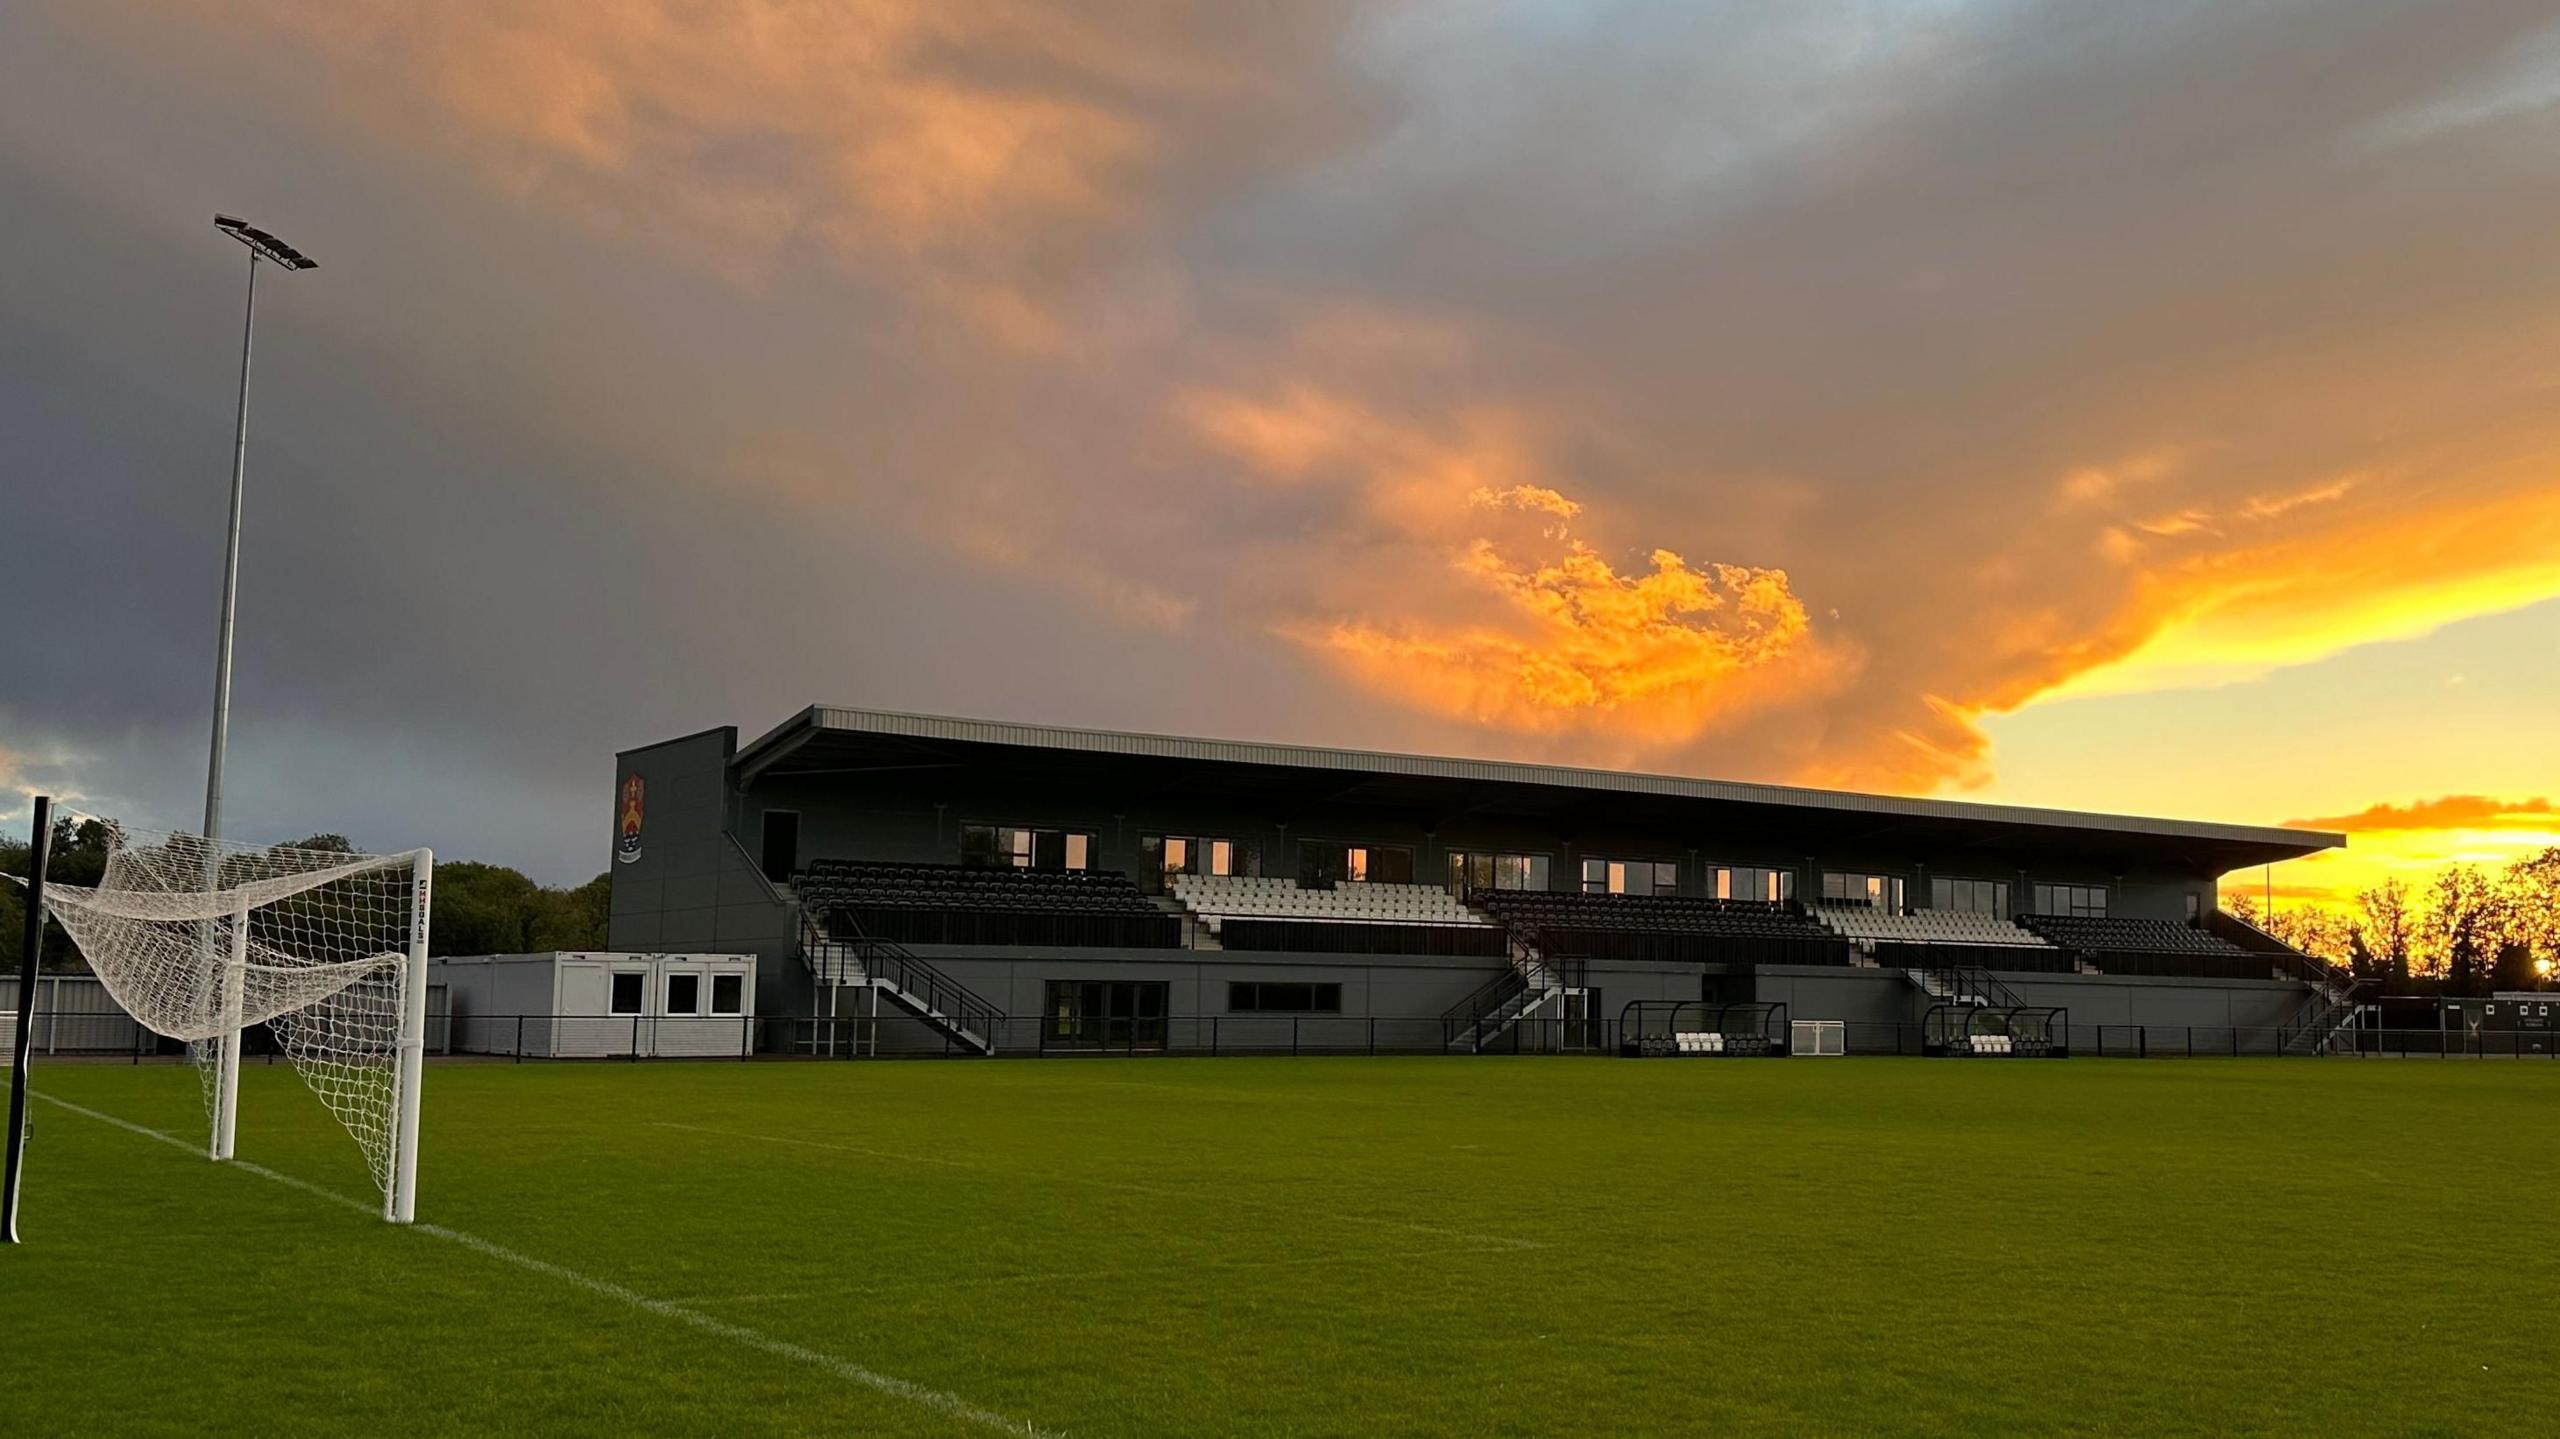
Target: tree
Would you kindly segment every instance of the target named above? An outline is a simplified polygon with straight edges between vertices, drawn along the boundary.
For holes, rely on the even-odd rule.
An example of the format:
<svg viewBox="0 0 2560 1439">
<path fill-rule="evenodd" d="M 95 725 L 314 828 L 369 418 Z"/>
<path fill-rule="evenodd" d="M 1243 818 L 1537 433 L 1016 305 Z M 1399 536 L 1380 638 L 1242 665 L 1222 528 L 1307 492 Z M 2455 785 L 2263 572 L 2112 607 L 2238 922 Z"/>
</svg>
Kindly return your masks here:
<svg viewBox="0 0 2560 1439">
<path fill-rule="evenodd" d="M 2355 928 L 2345 916 L 2324 906 L 2313 904 L 2300 904 L 2289 909 L 2272 912 L 2263 927 L 2270 935 L 2303 952 L 2337 964 L 2351 963 L 2355 951 Z"/>
<path fill-rule="evenodd" d="M 2508 894 L 2512 938 L 2527 951 L 2528 964 L 2545 963 L 2560 971 L 2560 846 L 2553 846 L 2508 867 L 2503 877 Z"/>
<path fill-rule="evenodd" d="M 466 955 L 563 950 L 591 950 L 604 948 L 609 895 L 608 874 L 572 889 L 547 889 L 512 868 L 471 861 L 452 861 L 437 864 L 432 900 L 430 950 L 433 955 Z"/>
<path fill-rule="evenodd" d="M 536 950 L 600 950 L 606 946 L 610 903 L 610 872 L 601 874 L 583 885 L 567 889 L 543 889 L 543 901 L 531 926 L 531 947 Z"/>
<path fill-rule="evenodd" d="M 2418 921 L 2419 950 L 2431 968 L 2443 975 L 2448 993 L 2460 995 L 2485 992 L 2507 931 L 2507 896 L 2500 884 L 2477 865 L 2456 864 L 2438 873 L 2428 893 L 2428 901 Z"/>
<path fill-rule="evenodd" d="M 2407 884 L 2394 876 L 2358 895 L 2361 918 L 2356 927 L 2356 939 L 2370 966 L 2369 972 L 2390 982 L 2396 988 L 2407 983 L 2415 949 L 2415 923 Z"/>
<path fill-rule="evenodd" d="M 65 813 L 55 819 L 46 872 L 48 884 L 94 886 L 103 877 L 110 832 L 107 823 L 95 818 L 74 819 Z M 20 962 L 24 921 L 24 891 L 18 884 L 0 882 L 0 967 L 13 974 Z M 87 966 L 68 937 L 56 926 L 47 926 L 39 968 L 53 972 L 84 972 Z M 24 879 L 30 872 L 30 848 L 26 840 L 0 838 L 0 871 Z"/>
</svg>

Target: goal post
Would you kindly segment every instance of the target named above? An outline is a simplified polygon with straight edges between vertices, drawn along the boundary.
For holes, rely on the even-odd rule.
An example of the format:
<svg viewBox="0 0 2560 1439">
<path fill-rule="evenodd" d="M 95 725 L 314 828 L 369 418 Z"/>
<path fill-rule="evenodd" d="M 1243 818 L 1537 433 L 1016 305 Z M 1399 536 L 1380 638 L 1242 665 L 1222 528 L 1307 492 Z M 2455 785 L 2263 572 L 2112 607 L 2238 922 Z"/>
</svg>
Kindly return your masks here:
<svg viewBox="0 0 2560 1439">
<path fill-rule="evenodd" d="M 433 850 L 422 848 L 414 854 L 414 880 L 410 896 L 410 949 L 403 979 L 404 989 L 398 1046 L 395 1106 L 395 1142 L 392 1159 L 393 1180 L 386 1193 L 386 1219 L 403 1225 L 414 1221 L 427 1001 L 427 953 L 433 865 Z"/>
<path fill-rule="evenodd" d="M 218 1163 L 235 1157 L 237 1100 L 247 967 L 248 910 L 244 908 L 231 915 L 227 960 L 220 974 L 222 1032 L 217 1039 L 215 1087 L 211 1120 L 210 1157 Z"/>
<path fill-rule="evenodd" d="M 110 825 L 106 869 L 96 887 L 55 886 L 46 905 L 117 1003 L 150 1031 L 189 1043 L 205 1094 L 209 1153 L 218 1162 L 235 1155 L 243 1036 L 263 1024 L 311 1091 L 358 1142 L 391 1222 L 414 1220 L 433 855 L 426 849 L 383 855 L 218 841 L 183 833 L 144 833 Z"/>
</svg>

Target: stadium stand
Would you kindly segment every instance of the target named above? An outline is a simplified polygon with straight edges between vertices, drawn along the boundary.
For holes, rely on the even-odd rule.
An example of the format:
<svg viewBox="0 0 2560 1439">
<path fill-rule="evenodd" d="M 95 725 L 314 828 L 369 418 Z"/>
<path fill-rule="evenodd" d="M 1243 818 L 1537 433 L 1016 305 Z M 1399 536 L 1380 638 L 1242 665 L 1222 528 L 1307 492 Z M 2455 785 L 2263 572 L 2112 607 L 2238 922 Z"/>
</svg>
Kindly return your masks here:
<svg viewBox="0 0 2560 1439">
<path fill-rule="evenodd" d="M 1848 965 L 1852 961 L 1848 941 L 1784 903 L 1662 896 L 1479 889 L 1468 891 L 1468 903 L 1529 934 L 1547 954 L 1598 959 Z"/>
<path fill-rule="evenodd" d="M 1495 957 L 1507 952 L 1506 932 L 1438 886 L 1356 882 L 1327 889 L 1304 886 L 1292 878 L 1176 875 L 1167 882 L 1170 893 L 1224 948 L 1325 953 L 1396 953 Z"/>
<path fill-rule="evenodd" d="M 2105 973 L 2197 978 L 2268 979 L 2279 956 L 2255 953 L 2197 927 L 2172 921 L 2110 917 L 2021 915 L 2020 923 L 2058 947 L 2082 956 Z"/>
<path fill-rule="evenodd" d="M 1963 968 L 2069 974 L 2079 967 L 2073 956 L 2004 917 L 1948 910 L 1922 910 L 1899 914 L 1858 901 L 1824 900 L 1808 911 L 1815 920 L 1843 937 L 1880 967 L 1919 969 Z"/>
<path fill-rule="evenodd" d="M 2004 917 L 1948 910 L 1918 910 L 1901 915 L 1861 902 L 1822 901 L 1811 911 L 1814 919 L 1850 940 L 1870 944 L 1881 942 L 2050 948 L 2048 941 Z"/>
<path fill-rule="evenodd" d="M 1327 889 L 1306 887 L 1289 878 L 1226 876 L 1175 875 L 1168 886 L 1185 907 L 1207 920 L 1241 915 L 1262 918 L 1485 925 L 1486 918 L 1440 887 L 1414 884 L 1346 883 Z"/>
<path fill-rule="evenodd" d="M 1172 949 L 1181 945 L 1181 919 L 1162 910 L 1124 873 L 820 859 L 794 878 L 804 908 L 832 937 L 860 936 L 903 943 L 1095 946 Z"/>
</svg>

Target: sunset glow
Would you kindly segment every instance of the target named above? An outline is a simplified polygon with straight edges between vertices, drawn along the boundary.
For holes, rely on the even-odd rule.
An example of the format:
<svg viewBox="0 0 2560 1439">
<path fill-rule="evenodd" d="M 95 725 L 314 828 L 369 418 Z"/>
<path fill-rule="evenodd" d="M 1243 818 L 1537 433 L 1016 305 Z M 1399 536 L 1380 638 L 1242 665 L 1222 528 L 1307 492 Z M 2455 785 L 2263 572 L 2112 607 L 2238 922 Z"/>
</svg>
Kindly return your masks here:
<svg viewBox="0 0 2560 1439">
<path fill-rule="evenodd" d="M 2513 78 L 2548 36 L 2527 20 L 2334 27 L 2244 78 L 2200 61 L 2257 34 L 2240 14 L 2148 31 L 2125 15 L 2076 33 L 1986 7 L 1887 15 L 1635 16 L 1584 26 L 1437 4 L 1205 11 L 1017 3 L 252 4 L 39 2 L 19 25 L 61 63 L 20 80 L 14 186 L 64 217 L 66 252 L 166 245 L 220 194 L 287 213 L 329 264 L 279 315 L 308 337 L 280 363 L 273 460 L 288 498 L 350 494 L 423 551 L 352 562 L 323 528 L 273 538 L 274 594 L 351 593 L 440 619 L 425 648 L 487 668 L 539 718 L 498 735 L 486 707 L 390 672 L 300 690 L 273 678 L 274 724 L 357 774 L 377 773 L 386 706 L 522 794 L 561 781 L 582 724 L 674 733 L 745 692 L 1349 743 L 2347 830 L 2350 848 L 2274 876 L 2303 898 L 2560 842 L 2551 640 L 2560 636 L 2560 450 L 2549 95 Z M 7 698 L 6 781 L 141 807 L 181 793 L 194 669 L 81 681 L 133 723 L 104 733 L 55 702 Z M 127 340 L 32 290 L 11 300 L 14 333 L 183 395 L 222 328 L 194 279 L 135 304 L 175 328 Z M 107 591 L 99 623 L 129 655 L 163 653 L 153 575 L 107 575 L 72 514 L 29 517 L 48 587 Z M 96 478 L 128 513 L 200 522 L 160 491 L 207 442 L 129 426 L 122 409 L 53 420 L 65 436 L 125 435 Z M 2167 95 L 2217 145 L 2210 178 L 2171 130 L 2095 125 Z M 110 127 L 52 136 L 43 119 L 98 91 L 160 97 Z M 545 574 L 543 628 L 496 587 L 453 584 L 461 555 L 494 572 Z M 680 656 L 733 694 L 673 693 L 649 680 Z M 576 647 L 538 638 L 606 621 L 641 640 Z M 318 615 L 288 615 L 268 644 L 322 643 Z"/>
</svg>

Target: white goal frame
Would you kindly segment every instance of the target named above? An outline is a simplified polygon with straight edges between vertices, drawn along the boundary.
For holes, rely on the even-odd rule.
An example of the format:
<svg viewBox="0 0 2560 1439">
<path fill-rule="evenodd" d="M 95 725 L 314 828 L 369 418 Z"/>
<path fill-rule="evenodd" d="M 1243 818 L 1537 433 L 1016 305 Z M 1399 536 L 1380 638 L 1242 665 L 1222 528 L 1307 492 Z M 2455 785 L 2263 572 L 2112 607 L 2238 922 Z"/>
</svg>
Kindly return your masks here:
<svg viewBox="0 0 2560 1439">
<path fill-rule="evenodd" d="M 388 1222 L 407 1224 L 415 1220 L 434 860 L 431 849 L 382 854 L 223 842 L 186 834 L 145 834 L 110 825 L 113 838 L 99 885 L 47 887 L 45 908 L 73 939 L 115 1001 L 147 1030 L 188 1043 L 206 1106 L 208 1157 L 219 1164 L 236 1158 L 242 1038 L 253 1027 L 267 1024 L 298 1076 L 362 1150 Z"/>
<path fill-rule="evenodd" d="M 401 1015 L 398 1034 L 395 1112 L 391 1183 L 386 1187 L 384 1218 L 397 1225 L 414 1222 L 427 995 L 427 964 L 434 856 L 431 847 L 407 853 L 381 857 L 383 868 L 406 863 L 415 871 L 409 900 L 409 945 L 403 971 Z M 231 953 L 225 969 L 224 1026 L 217 1064 L 209 1152 L 215 1163 L 235 1159 L 241 1046 L 241 1013 L 247 965 L 247 917 L 253 905 L 233 912 Z"/>
</svg>

